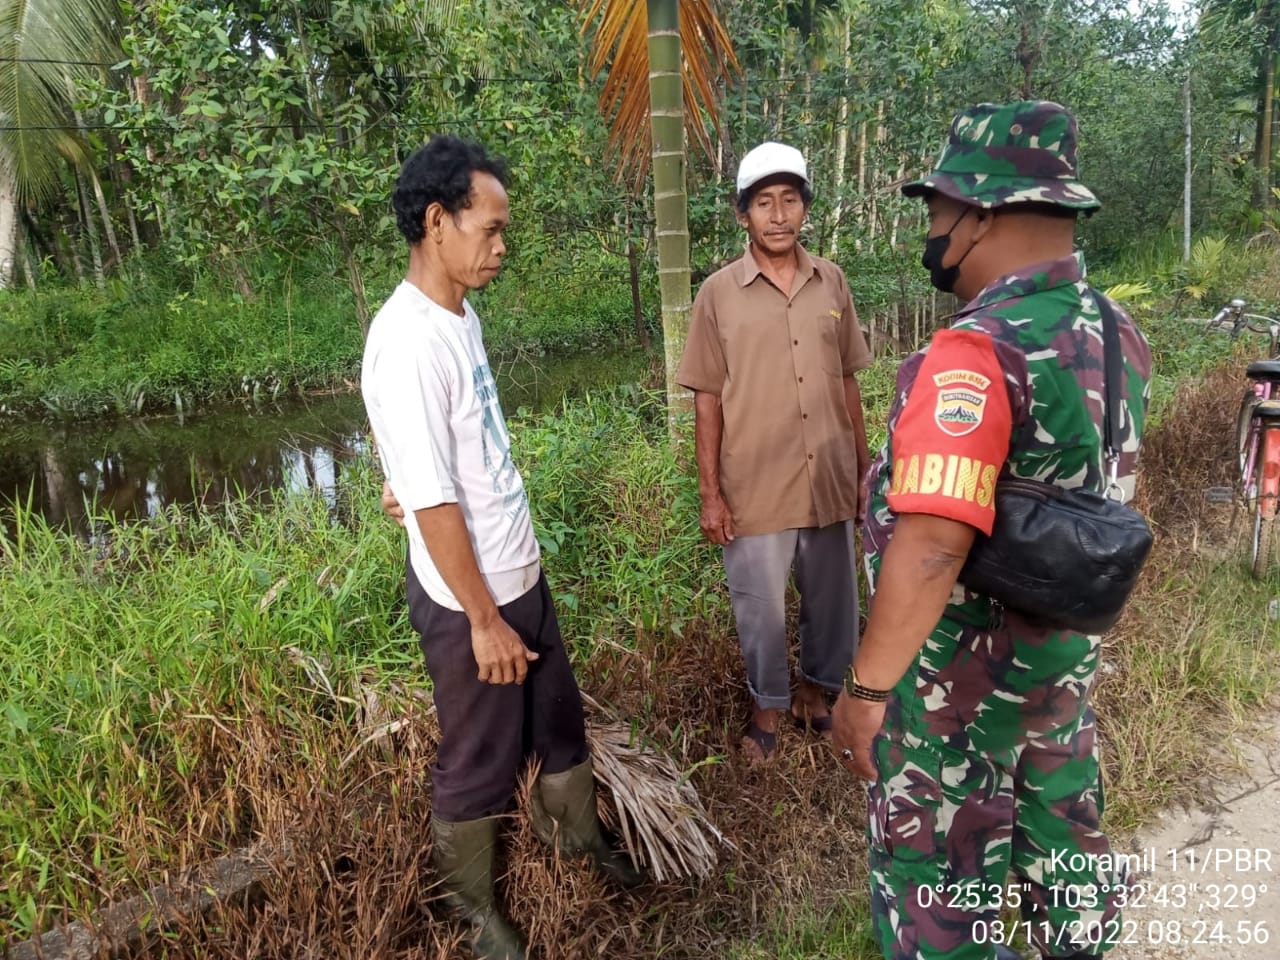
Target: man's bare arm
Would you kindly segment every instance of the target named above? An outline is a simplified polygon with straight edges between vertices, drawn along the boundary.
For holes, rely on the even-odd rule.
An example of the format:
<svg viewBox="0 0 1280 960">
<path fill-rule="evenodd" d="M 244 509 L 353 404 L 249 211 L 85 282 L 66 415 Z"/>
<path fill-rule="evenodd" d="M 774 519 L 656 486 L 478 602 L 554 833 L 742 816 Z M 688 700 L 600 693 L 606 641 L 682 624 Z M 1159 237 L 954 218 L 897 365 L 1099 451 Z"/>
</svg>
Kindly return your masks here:
<svg viewBox="0 0 1280 960">
<path fill-rule="evenodd" d="M 715 544 L 724 545 L 735 538 L 731 511 L 723 496 L 720 486 L 720 458 L 723 430 L 723 412 L 719 395 L 695 390 L 695 451 L 699 480 L 699 492 L 702 504 L 700 526 L 704 535 Z"/>
<path fill-rule="evenodd" d="M 922 514 L 901 514 L 895 524 L 893 536 L 884 553 L 867 627 L 855 656 L 853 670 L 860 685 L 876 690 L 891 690 L 908 669 L 942 614 L 976 533 L 974 528 L 951 519 Z M 833 711 L 833 743 L 845 758 L 845 765 L 864 778 L 875 780 L 877 773 L 871 750 L 873 740 L 884 720 L 885 704 L 841 693 Z"/>
<path fill-rule="evenodd" d="M 452 594 L 458 601 L 471 624 L 472 642 L 480 680 L 495 684 L 522 683 L 527 673 L 529 661 L 538 659 L 538 654 L 528 650 L 515 632 L 501 617 L 496 604 L 479 570 L 469 532 L 458 503 L 446 503 L 417 510 L 414 515 L 432 561 Z"/>
<path fill-rule="evenodd" d="M 895 687 L 940 619 L 977 532 L 973 527 L 951 519 L 924 514 L 901 514 L 896 521 L 892 537 L 884 553 L 866 629 L 855 656 L 855 670 L 862 685 L 883 691 Z"/>
</svg>

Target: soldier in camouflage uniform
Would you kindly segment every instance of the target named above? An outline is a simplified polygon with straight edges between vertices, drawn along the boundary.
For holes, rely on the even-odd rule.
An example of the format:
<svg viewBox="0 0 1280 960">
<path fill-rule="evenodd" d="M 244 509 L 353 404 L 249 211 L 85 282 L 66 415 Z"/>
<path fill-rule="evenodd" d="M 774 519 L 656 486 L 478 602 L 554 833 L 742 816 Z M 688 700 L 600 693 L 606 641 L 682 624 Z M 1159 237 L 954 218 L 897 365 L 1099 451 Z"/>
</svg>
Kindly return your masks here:
<svg viewBox="0 0 1280 960">
<path fill-rule="evenodd" d="M 991 531 L 996 477 L 1003 471 L 1069 488 L 1106 486 L 1102 447 L 1103 344 L 1099 310 L 1074 244 L 1074 218 L 1100 205 L 1075 174 L 1075 120 L 1056 103 L 1021 102 L 973 107 L 957 115 L 935 171 L 902 190 L 929 203 L 930 229 L 923 260 L 935 285 L 969 300 L 951 324 L 900 366 L 886 443 L 873 467 L 864 547 L 874 593 L 869 622 L 835 712 L 834 742 L 848 768 L 867 778 L 872 905 L 875 930 L 887 959 L 980 960 L 1018 956 L 1007 947 L 1015 932 L 1047 957 L 1083 959 L 1098 956 L 1127 934 L 1119 912 L 1127 895 L 1123 857 L 1114 858 L 1099 825 L 1103 802 L 1090 697 L 1100 660 L 1100 637 L 1040 628 L 956 582 L 975 533 Z M 1148 395 L 1150 351 L 1136 325 L 1116 307 L 1123 355 L 1120 484 L 1131 496 Z"/>
</svg>

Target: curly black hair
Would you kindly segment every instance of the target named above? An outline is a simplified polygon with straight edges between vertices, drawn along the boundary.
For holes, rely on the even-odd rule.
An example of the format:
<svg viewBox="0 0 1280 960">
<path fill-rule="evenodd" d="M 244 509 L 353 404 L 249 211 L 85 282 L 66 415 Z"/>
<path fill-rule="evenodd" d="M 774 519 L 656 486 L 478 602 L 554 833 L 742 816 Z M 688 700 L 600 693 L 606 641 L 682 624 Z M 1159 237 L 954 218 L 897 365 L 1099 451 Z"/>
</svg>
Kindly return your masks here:
<svg viewBox="0 0 1280 960">
<path fill-rule="evenodd" d="M 399 230 L 412 247 L 424 238 L 423 218 L 427 207 L 437 201 L 451 215 L 470 206 L 471 179 L 474 172 L 489 173 L 506 187 L 508 181 L 506 163 L 499 157 L 489 155 L 481 144 L 446 134 L 437 134 L 410 156 L 403 164 L 392 194 L 392 205 Z"/>
</svg>

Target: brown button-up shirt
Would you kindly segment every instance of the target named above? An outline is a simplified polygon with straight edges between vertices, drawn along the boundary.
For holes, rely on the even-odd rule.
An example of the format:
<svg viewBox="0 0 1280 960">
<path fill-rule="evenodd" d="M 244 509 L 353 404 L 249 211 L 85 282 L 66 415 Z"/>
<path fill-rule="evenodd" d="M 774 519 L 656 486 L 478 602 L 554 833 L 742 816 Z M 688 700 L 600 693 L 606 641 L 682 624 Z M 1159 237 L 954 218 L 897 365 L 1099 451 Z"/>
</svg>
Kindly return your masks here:
<svg viewBox="0 0 1280 960">
<path fill-rule="evenodd" d="M 749 248 L 744 255 L 707 278 L 695 298 L 687 344 L 677 376 L 678 383 L 692 390 L 720 395 L 724 421 L 720 455 L 720 484 L 738 534 L 751 535 L 829 524 L 854 517 L 860 479 L 853 425 L 846 403 L 843 380 L 869 364 L 870 354 L 859 326 L 845 276 L 838 266 L 797 247 L 798 269 L 789 294 L 782 292 L 762 273 Z"/>
</svg>

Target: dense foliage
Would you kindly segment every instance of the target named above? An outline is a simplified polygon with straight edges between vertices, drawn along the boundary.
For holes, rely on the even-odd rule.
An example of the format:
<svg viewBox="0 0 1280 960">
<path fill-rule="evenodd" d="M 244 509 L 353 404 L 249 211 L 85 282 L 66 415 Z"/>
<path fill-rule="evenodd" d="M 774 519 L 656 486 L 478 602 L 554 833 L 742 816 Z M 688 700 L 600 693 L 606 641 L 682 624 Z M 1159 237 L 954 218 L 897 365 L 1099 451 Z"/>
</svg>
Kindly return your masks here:
<svg viewBox="0 0 1280 960">
<path fill-rule="evenodd" d="M 601 83 L 584 69 L 592 27 L 581 23 L 576 5 L 561 2 L 356 0 L 162 0 L 118 5 L 96 0 L 99 14 L 59 48 L 76 66 L 51 102 L 37 49 L 19 45 L 0 67 L 0 102 L 43 83 L 43 120 L 79 147 L 42 150 L 23 124 L 0 127 L 0 156 L 16 150 L 5 137 L 26 137 L 7 171 L 19 177 L 43 163 L 42 189 L 21 189 L 14 270 L 38 293 L 0 294 L 0 412 L 72 414 L 184 405 L 243 393 L 329 386 L 354 376 L 362 328 L 401 274 L 404 255 L 386 200 L 400 160 L 433 130 L 480 138 L 511 160 L 513 215 L 507 271 L 481 299 L 497 351 L 578 349 L 628 338 L 647 343 L 658 327 L 651 204 L 620 181 L 598 102 Z M 687 169 L 694 283 L 742 247 L 728 201 L 738 156 L 765 137 L 791 141 L 807 153 L 817 194 L 805 243 L 844 265 L 876 349 L 909 347 L 944 313 L 917 266 L 922 209 L 900 197 L 895 186 L 930 163 L 955 108 L 978 100 L 1031 96 L 1059 99 L 1079 115 L 1083 177 L 1101 194 L 1104 210 L 1082 226 L 1081 240 L 1095 268 L 1157 248 L 1168 256 L 1116 280 L 1172 283 L 1203 298 L 1218 293 L 1179 261 L 1184 179 L 1184 83 L 1191 78 L 1192 225 L 1197 236 L 1275 242 L 1277 221 L 1269 208 L 1272 164 L 1258 161 L 1270 6 L 1215 4 L 1176 17 L 1160 4 L 1132 8 L 1115 0 L 966 0 L 932 4 L 861 0 L 726 0 L 718 6 L 741 68 L 724 85 L 711 156 L 691 151 Z M 47 32 L 71 18 L 67 0 L 0 1 L 0 19 L 32 43 L 38 12 Z M 5 179 L 0 175 L 0 275 L 5 267 Z"/>
<path fill-rule="evenodd" d="M 584 37 L 567 3 L 475 0 L 419 5 L 397 0 L 320 0 L 275 5 L 249 0 L 162 0 L 122 4 L 116 24 L 119 61 L 98 68 L 96 82 L 81 87 L 65 126 L 90 148 L 87 163 L 105 191 L 102 204 L 83 202 L 68 166 L 64 191 L 27 204 L 20 261 L 36 283 L 44 260 L 62 276 L 89 275 L 89 245 L 111 225 L 122 261 L 144 248 L 184 267 L 189 279 L 208 272 L 247 298 L 301 271 L 335 271 L 351 285 L 356 313 L 366 316 L 365 274 L 399 253 L 385 198 L 399 161 L 431 131 L 453 130 L 484 139 L 514 162 L 514 260 L 531 274 L 589 247 L 598 259 L 618 258 L 629 240 L 647 242 L 646 206 L 616 182 L 596 101 L 600 84 L 582 73 Z M 741 240 L 725 204 L 737 156 L 766 136 L 793 142 L 809 155 L 817 191 L 811 244 L 857 263 L 912 239 L 920 224 L 917 206 L 899 201 L 892 185 L 928 163 L 955 108 L 978 100 L 1036 96 L 1068 103 L 1081 118 L 1083 171 L 1104 199 L 1105 211 L 1086 227 L 1087 244 L 1106 254 L 1165 232 L 1180 222 L 1183 179 L 1183 83 L 1190 75 L 1192 91 L 1193 224 L 1198 232 L 1263 228 L 1251 196 L 1271 175 L 1251 162 L 1257 120 L 1250 100 L 1258 53 L 1268 39 L 1254 15 L 1221 10 L 1179 23 L 1163 5 L 1132 6 L 1112 0 L 977 0 L 931 4 L 865 0 L 733 1 L 720 6 L 743 70 L 726 88 L 715 162 L 691 153 L 689 170 L 695 273 L 734 253 Z M 102 273 L 129 269 L 108 255 Z M 336 251 L 315 263 L 317 246 Z"/>
</svg>

